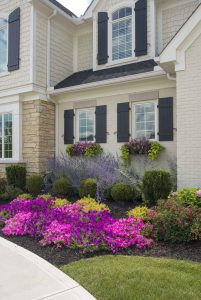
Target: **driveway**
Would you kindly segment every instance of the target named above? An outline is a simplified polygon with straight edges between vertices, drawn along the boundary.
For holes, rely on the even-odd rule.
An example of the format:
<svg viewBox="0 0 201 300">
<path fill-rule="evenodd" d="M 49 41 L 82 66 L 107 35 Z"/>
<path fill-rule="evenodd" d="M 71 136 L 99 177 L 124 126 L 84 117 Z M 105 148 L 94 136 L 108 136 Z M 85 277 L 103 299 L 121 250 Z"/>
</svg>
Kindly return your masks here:
<svg viewBox="0 0 201 300">
<path fill-rule="evenodd" d="M 36 255 L 0 237 L 0 300 L 41 300 L 45 299 L 50 300 L 94 300 L 96 299 L 92 296 L 77 283 L 58 269 Z"/>
</svg>

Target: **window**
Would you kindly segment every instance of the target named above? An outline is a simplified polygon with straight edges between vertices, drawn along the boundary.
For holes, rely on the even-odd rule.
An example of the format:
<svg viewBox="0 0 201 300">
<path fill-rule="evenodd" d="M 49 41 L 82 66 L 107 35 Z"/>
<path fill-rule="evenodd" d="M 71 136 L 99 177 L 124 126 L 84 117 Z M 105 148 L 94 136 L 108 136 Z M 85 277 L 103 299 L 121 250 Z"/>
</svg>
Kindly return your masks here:
<svg viewBox="0 0 201 300">
<path fill-rule="evenodd" d="M 0 158 L 6 158 L 4 159 L 11 158 L 12 158 L 13 151 L 12 150 L 12 134 L 13 128 L 12 130 L 13 124 L 12 117 L 12 113 L 3 113 L 5 114 L 0 114 Z"/>
<path fill-rule="evenodd" d="M 122 8 L 116 11 L 112 14 L 112 61 L 116 60 L 132 57 L 133 51 L 132 52 L 133 47 L 132 45 L 133 43 L 132 38 L 133 34 L 132 29 L 133 25 L 132 24 L 132 16 L 133 16 L 131 7 L 125 7 L 127 8 Z"/>
<path fill-rule="evenodd" d="M 4 18 L 6 17 L 1 17 L 0 15 L 0 73 L 7 71 L 7 65 L 8 47 L 8 24 L 7 19 Z"/>
<path fill-rule="evenodd" d="M 77 127 L 76 137 L 77 141 L 84 142 L 93 142 L 95 139 L 95 110 L 94 108 L 90 108 L 88 109 L 83 109 L 77 110 L 76 115 L 76 129 Z"/>
<path fill-rule="evenodd" d="M 133 109 L 132 107 L 133 117 L 133 138 L 142 138 L 144 137 L 148 139 L 156 139 L 157 137 L 157 103 L 155 102 L 147 102 L 145 103 L 133 103 Z"/>
</svg>

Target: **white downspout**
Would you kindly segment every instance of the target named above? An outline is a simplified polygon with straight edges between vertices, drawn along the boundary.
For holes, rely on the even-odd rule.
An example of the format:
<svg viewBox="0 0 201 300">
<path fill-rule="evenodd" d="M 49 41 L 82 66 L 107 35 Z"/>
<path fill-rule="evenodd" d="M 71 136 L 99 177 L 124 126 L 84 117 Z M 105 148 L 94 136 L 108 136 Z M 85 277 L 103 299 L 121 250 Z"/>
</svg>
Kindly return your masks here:
<svg viewBox="0 0 201 300">
<path fill-rule="evenodd" d="M 171 75 L 169 74 L 171 73 L 167 73 L 167 77 L 169 80 L 176 81 L 176 77 Z"/>
<path fill-rule="evenodd" d="M 46 83 L 47 87 L 47 92 L 50 87 L 50 71 L 51 73 L 50 66 L 50 56 L 51 40 L 51 20 L 52 20 L 55 15 L 56 17 L 57 12 L 55 9 L 52 14 L 48 17 L 48 26 L 47 43 L 47 85 Z"/>
<path fill-rule="evenodd" d="M 47 87 L 47 99 L 53 103 L 55 104 L 55 135 L 56 157 L 58 154 L 58 116 L 58 105 L 56 101 L 49 95 L 49 90 L 51 89 L 50 84 L 50 80 L 51 80 L 50 76 L 51 70 L 51 65 L 50 61 L 51 57 L 50 55 L 51 51 L 51 21 L 57 14 L 57 10 L 54 10 L 52 14 L 48 17 L 48 25 L 47 44 L 47 81 L 46 85 Z"/>
</svg>

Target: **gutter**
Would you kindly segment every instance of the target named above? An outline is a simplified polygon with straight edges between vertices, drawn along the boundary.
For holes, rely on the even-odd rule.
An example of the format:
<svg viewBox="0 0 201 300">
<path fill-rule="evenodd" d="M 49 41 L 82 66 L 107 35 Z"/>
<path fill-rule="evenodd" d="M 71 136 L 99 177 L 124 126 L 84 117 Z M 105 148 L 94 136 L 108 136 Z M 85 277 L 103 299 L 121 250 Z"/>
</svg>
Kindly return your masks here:
<svg viewBox="0 0 201 300">
<path fill-rule="evenodd" d="M 131 81 L 137 81 L 145 79 L 151 79 L 155 77 L 166 76 L 166 72 L 162 70 L 157 70 L 159 71 L 154 71 L 138 74 L 127 76 L 117 78 L 113 79 L 106 80 L 93 82 L 94 83 L 80 84 L 82 85 L 73 86 L 65 88 L 57 89 L 51 88 L 47 91 L 49 95 L 59 95 L 68 92 L 80 91 L 83 90 L 95 88 L 103 86 L 109 86 L 115 84 L 121 83 L 125 83 Z"/>
</svg>

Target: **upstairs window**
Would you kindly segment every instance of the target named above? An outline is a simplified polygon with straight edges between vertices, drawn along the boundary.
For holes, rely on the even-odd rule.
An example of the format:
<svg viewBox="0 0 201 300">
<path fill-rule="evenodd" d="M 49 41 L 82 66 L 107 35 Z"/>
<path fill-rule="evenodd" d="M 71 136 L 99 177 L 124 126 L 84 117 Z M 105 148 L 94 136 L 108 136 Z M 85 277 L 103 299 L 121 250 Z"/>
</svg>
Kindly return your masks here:
<svg viewBox="0 0 201 300">
<path fill-rule="evenodd" d="M 131 6 L 119 9 L 112 14 L 112 59 L 113 61 L 127 58 L 132 57 L 133 42 L 132 39 L 133 34 L 132 31 L 132 19 L 133 15 Z"/>
<path fill-rule="evenodd" d="M 0 17 L 0 73 L 8 71 L 7 70 L 8 52 L 8 23 L 6 18 L 1 16 Z"/>
</svg>

